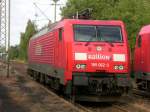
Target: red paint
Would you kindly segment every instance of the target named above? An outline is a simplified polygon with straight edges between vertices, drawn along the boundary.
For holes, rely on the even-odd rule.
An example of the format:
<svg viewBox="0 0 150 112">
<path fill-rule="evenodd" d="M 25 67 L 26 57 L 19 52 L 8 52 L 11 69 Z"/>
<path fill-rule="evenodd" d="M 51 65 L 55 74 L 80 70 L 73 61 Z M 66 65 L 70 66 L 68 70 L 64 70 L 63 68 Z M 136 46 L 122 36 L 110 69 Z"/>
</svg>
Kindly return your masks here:
<svg viewBox="0 0 150 112">
<path fill-rule="evenodd" d="M 150 50 L 149 46 L 150 40 L 150 25 L 149 25 L 142 27 L 142 28 L 139 33 L 137 37 L 136 42 L 134 56 L 134 71 L 137 72 L 150 73 Z M 139 39 L 139 38 L 141 38 L 141 43 Z"/>
<path fill-rule="evenodd" d="M 29 61 L 30 63 L 34 63 L 45 64 L 53 66 L 57 68 L 64 69 L 65 73 L 65 80 L 67 83 L 67 80 L 72 80 L 72 72 L 98 72 L 115 73 L 124 73 L 129 74 L 130 70 L 130 57 L 126 31 L 125 28 L 124 23 L 121 21 L 110 21 L 90 20 L 71 20 L 67 19 L 60 22 L 54 27 L 53 26 L 52 31 L 47 33 L 39 38 L 31 39 L 29 45 L 29 49 L 28 53 Z M 123 39 L 123 43 L 112 43 L 112 44 L 105 42 L 90 42 L 88 46 L 84 45 L 88 42 L 74 42 L 73 24 L 88 25 L 97 25 L 120 26 L 121 28 Z M 93 55 L 98 54 L 105 55 L 107 55 L 111 58 L 108 60 L 96 60 L 98 59 L 92 60 L 85 60 L 79 61 L 75 60 L 75 53 L 85 53 Z M 114 62 L 113 59 L 113 54 L 124 54 L 125 56 L 125 62 Z M 102 63 L 100 64 L 106 63 L 110 65 L 106 67 L 92 67 L 91 64 L 94 63 Z M 76 69 L 76 64 L 86 64 L 86 69 L 84 70 L 80 70 Z M 59 41 L 59 28 L 64 28 L 62 41 Z M 125 69 L 123 70 L 114 70 L 114 65 L 123 65 Z M 37 48 L 35 47 L 40 46 L 37 51 L 39 54 L 38 56 L 35 52 Z M 101 47 L 99 52 L 96 49 L 96 47 Z M 99 65 L 102 66 L 104 65 Z"/>
</svg>

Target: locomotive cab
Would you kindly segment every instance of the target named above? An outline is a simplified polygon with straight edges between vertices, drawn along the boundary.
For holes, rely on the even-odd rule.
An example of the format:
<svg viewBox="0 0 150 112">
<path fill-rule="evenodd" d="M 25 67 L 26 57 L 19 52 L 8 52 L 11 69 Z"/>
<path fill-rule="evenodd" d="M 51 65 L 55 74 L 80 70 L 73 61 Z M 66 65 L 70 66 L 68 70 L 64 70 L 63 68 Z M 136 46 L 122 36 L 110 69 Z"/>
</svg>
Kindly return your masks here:
<svg viewBox="0 0 150 112">
<path fill-rule="evenodd" d="M 150 50 L 149 46 L 150 38 L 150 25 L 148 25 L 143 27 L 142 27 L 136 39 L 136 42 L 134 56 L 134 69 L 136 81 L 139 89 L 143 90 L 150 91 L 150 64 L 149 66 L 150 62 Z"/>
</svg>

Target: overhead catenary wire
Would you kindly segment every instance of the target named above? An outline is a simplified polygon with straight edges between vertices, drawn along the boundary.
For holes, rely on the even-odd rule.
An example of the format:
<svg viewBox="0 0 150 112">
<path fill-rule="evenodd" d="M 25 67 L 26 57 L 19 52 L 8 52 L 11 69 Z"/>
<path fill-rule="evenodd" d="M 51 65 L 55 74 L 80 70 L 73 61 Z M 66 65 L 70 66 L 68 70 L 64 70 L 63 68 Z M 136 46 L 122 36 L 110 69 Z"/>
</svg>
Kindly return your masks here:
<svg viewBox="0 0 150 112">
<path fill-rule="evenodd" d="M 37 2 L 36 3 L 36 4 L 43 5 L 56 5 L 53 3 L 49 4 L 45 4 Z M 65 5 L 63 4 L 56 4 L 59 5 Z"/>
<path fill-rule="evenodd" d="M 37 19 L 35 20 L 31 20 L 34 21 L 47 21 L 47 19 Z"/>
<path fill-rule="evenodd" d="M 48 19 L 48 16 L 43 12 L 45 11 L 43 11 L 37 6 L 40 5 L 50 5 L 54 6 L 54 22 L 56 22 L 57 16 L 57 6 L 65 5 L 61 3 L 57 3 L 61 0 L 51 0 L 55 3 L 47 4 L 46 4 L 41 3 L 37 2 L 33 4 L 37 7 L 35 8 L 39 8 L 38 9 L 41 13 L 43 15 Z M 47 9 L 48 9 L 48 8 L 47 7 Z"/>
<path fill-rule="evenodd" d="M 47 20 L 51 21 L 47 15 L 38 7 L 36 3 L 33 3 L 34 5 L 41 13 Z"/>
</svg>

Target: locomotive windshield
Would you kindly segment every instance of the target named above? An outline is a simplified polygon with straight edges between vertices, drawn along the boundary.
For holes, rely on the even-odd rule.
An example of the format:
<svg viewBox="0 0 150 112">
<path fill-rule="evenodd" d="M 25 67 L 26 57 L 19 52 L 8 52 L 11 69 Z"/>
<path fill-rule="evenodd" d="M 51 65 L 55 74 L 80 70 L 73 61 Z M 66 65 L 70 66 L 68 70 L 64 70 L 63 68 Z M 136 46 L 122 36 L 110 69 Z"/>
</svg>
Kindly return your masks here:
<svg viewBox="0 0 150 112">
<path fill-rule="evenodd" d="M 103 42 L 121 42 L 123 41 L 122 37 L 121 28 L 118 26 L 98 26 L 82 25 L 74 25 L 74 31 L 75 41 L 88 42 L 102 41 Z"/>
</svg>

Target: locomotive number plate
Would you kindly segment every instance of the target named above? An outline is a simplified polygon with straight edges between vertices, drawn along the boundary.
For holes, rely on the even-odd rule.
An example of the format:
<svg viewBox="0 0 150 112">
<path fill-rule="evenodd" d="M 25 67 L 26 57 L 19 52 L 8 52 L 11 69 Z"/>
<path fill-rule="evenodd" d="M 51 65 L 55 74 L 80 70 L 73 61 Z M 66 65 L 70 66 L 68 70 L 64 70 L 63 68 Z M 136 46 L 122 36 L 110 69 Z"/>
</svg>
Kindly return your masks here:
<svg viewBox="0 0 150 112">
<path fill-rule="evenodd" d="M 104 68 L 108 68 L 109 67 L 109 63 L 91 63 L 91 66 L 94 67 Z"/>
</svg>

